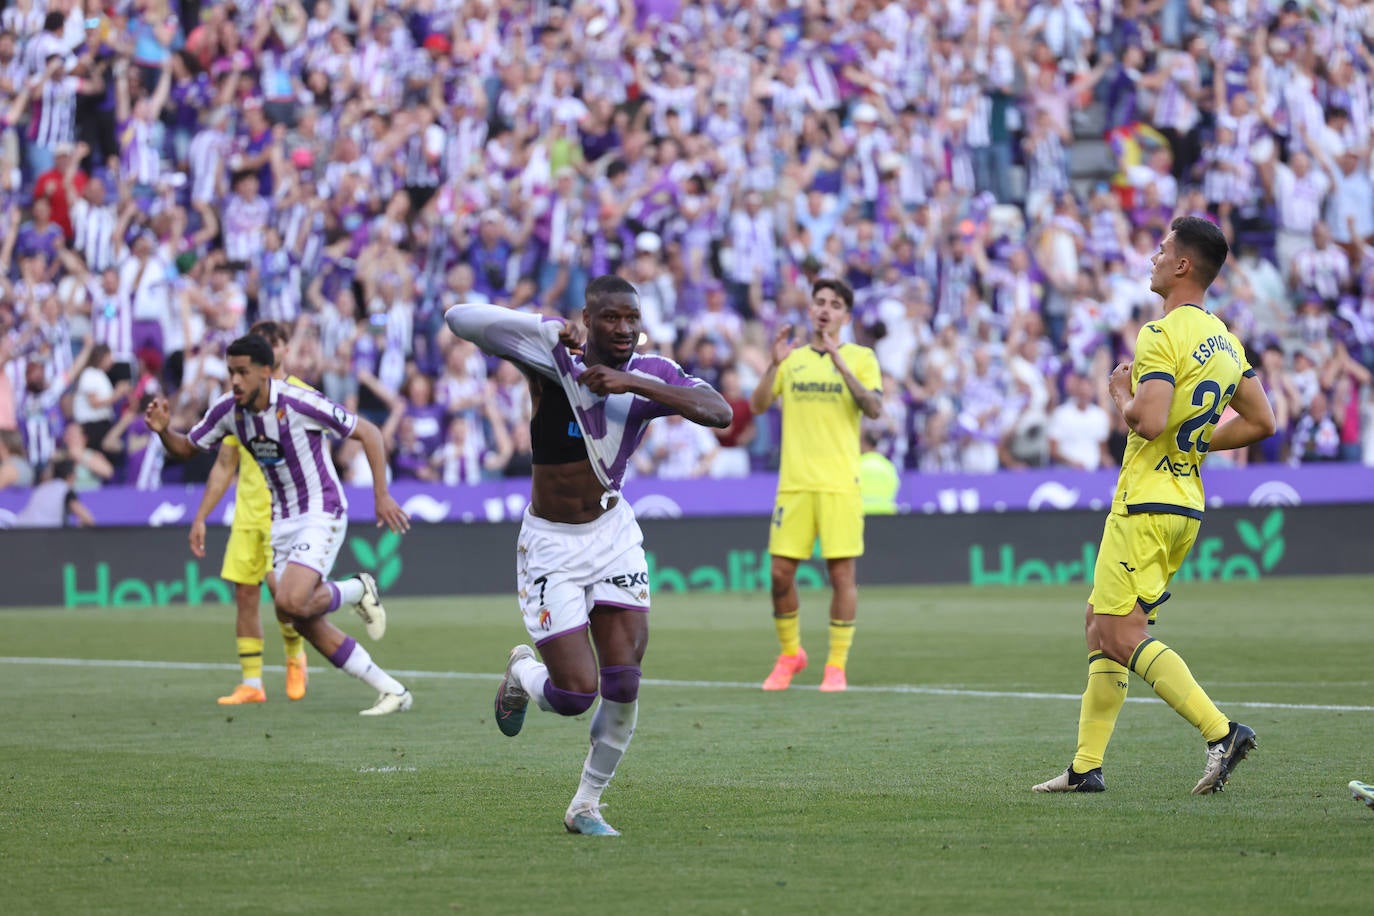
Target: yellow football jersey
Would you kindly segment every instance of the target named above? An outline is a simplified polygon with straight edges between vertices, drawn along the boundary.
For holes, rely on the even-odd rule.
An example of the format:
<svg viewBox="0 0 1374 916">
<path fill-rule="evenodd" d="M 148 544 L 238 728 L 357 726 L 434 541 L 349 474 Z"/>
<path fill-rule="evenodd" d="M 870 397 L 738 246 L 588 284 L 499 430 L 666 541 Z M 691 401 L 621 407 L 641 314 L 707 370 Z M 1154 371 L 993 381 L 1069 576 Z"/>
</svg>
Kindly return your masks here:
<svg viewBox="0 0 1374 916">
<path fill-rule="evenodd" d="M 1205 505 L 1201 470 L 1213 431 L 1243 377 L 1255 375 L 1239 342 L 1219 319 L 1196 305 L 1184 305 L 1140 329 L 1132 371 L 1132 391 L 1148 379 L 1166 379 L 1174 385 L 1166 429 L 1152 441 L 1130 431 L 1113 507 L 1117 513 L 1159 512 L 1201 518 Z"/>
<path fill-rule="evenodd" d="M 781 363 L 774 379 L 773 394 L 781 398 L 782 444 L 779 491 L 859 492 L 860 430 L 861 410 L 830 357 L 808 345 L 793 350 Z M 875 390 L 881 387 L 881 371 L 873 350 L 854 344 L 843 344 L 839 351 L 846 365 L 864 387 Z"/>
<path fill-rule="evenodd" d="M 247 529 L 270 529 L 272 517 L 272 502 L 265 478 L 253 454 L 233 435 L 225 437 L 226 441 L 239 448 L 239 463 L 235 499 L 234 528 Z M 290 374 L 285 382 L 298 387 L 315 390 L 311 385 Z"/>
</svg>

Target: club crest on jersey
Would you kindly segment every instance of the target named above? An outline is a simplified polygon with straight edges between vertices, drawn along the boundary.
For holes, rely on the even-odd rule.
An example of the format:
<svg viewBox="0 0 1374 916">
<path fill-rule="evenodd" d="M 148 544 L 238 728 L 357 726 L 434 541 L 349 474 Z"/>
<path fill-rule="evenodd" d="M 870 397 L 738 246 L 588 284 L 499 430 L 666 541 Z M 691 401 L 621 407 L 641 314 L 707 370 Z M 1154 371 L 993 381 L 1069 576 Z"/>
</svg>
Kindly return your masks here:
<svg viewBox="0 0 1374 916">
<path fill-rule="evenodd" d="M 542 630 L 548 632 L 551 628 L 551 614 L 548 608 L 544 607 L 539 610 L 538 621 L 539 626 Z"/>
<path fill-rule="evenodd" d="M 279 422 L 284 422 L 286 418 L 286 412 L 284 407 L 279 407 L 276 412 L 276 417 Z"/>
</svg>

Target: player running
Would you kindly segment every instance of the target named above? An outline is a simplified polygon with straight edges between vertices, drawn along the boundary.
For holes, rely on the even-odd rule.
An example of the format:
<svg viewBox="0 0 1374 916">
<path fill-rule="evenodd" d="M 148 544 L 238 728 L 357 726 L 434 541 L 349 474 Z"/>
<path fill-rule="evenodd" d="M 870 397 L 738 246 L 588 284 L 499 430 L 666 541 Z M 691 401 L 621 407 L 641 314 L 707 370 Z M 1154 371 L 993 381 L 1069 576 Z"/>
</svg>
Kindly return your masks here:
<svg viewBox="0 0 1374 916">
<path fill-rule="evenodd" d="M 337 666 L 380 692 L 377 702 L 361 714 L 373 716 L 408 710 L 414 702 L 409 690 L 372 662 L 369 653 L 331 623 L 326 615 L 344 605 L 361 604 L 368 595 L 369 634 L 376 638 L 384 632 L 386 614 L 374 589 L 360 579 L 326 581 L 346 537 L 346 500 L 327 448 L 326 435 L 359 439 L 371 468 L 378 523 L 398 533 L 408 530 L 409 519 L 387 490 L 385 448 L 377 426 L 317 394 L 272 377 L 276 358 L 267 339 L 251 334 L 231 342 L 227 354 L 232 391 L 213 402 L 204 417 L 185 435 L 170 429 L 168 401 L 158 397 L 147 407 L 146 422 L 159 436 L 170 455 L 186 460 L 198 450 L 213 451 L 230 434 L 246 445 L 272 493 L 271 542 L 276 579 L 275 606 L 309 642 Z"/>
<path fill-rule="evenodd" d="M 725 429 L 733 415 L 727 401 L 706 382 L 688 375 L 669 358 L 634 353 L 641 331 L 639 297 L 633 286 L 616 276 L 601 276 L 588 284 L 583 319 L 587 344 L 581 349 L 582 328 L 493 306 L 457 305 L 445 314 L 452 332 L 519 366 L 529 379 L 534 406 L 530 427 L 534 458 L 531 498 L 522 523 L 516 555 L 518 598 L 527 631 L 544 661 L 527 644 L 514 647 L 495 700 L 496 723 L 505 736 L 519 734 L 531 697 L 541 709 L 564 716 L 581 715 L 601 696 L 590 725 L 591 745 L 577 790 L 563 818 L 569 833 L 619 836 L 600 813 L 600 798 L 634 734 L 642 659 L 647 645 L 650 586 L 642 532 L 631 507 L 618 493 L 629 460 L 652 418 L 675 413 L 699 424 Z"/>
<path fill-rule="evenodd" d="M 236 640 L 243 681 L 228 695 L 217 699 L 222 706 L 267 702 L 262 679 L 264 638 L 259 609 L 261 586 L 265 580 L 271 591 L 275 586 L 272 564 L 271 532 L 272 504 L 266 481 L 251 452 L 232 434 L 222 441 L 189 533 L 190 550 L 198 558 L 204 558 L 207 520 L 238 472 L 233 519 L 220 577 L 235 585 Z M 308 688 L 308 666 L 303 640 L 288 616 L 277 609 L 276 615 L 285 650 L 287 699 L 302 700 Z M 289 346 L 289 333 L 284 325 L 270 320 L 256 322 L 249 331 L 270 341 L 274 355 L 273 378 L 303 389 L 313 390 L 306 382 L 286 372 L 285 359 Z M 369 638 L 380 639 L 385 629 L 385 617 L 375 610 L 380 603 L 374 579 L 364 572 L 357 577 L 363 585 L 363 599 L 353 607 L 367 625 Z"/>
</svg>

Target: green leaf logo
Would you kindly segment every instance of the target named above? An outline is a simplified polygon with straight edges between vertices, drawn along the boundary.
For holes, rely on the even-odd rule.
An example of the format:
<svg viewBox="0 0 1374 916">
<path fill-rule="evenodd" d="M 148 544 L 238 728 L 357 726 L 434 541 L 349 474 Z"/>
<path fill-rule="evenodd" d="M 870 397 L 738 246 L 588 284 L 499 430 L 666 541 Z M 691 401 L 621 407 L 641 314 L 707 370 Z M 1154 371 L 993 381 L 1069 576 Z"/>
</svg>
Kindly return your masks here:
<svg viewBox="0 0 1374 916">
<path fill-rule="evenodd" d="M 1264 539 L 1257 528 L 1247 520 L 1242 519 L 1237 522 L 1236 527 L 1241 540 L 1250 551 L 1260 551 L 1263 547 Z"/>
<path fill-rule="evenodd" d="M 372 545 L 361 538 L 355 537 L 349 539 L 349 545 L 358 564 L 366 571 L 373 571 L 377 565 L 377 555 Z"/>
<path fill-rule="evenodd" d="M 401 537 L 398 533 L 391 531 L 386 531 L 379 540 L 377 544 L 377 557 L 379 561 L 396 553 L 401 541 Z"/>
<path fill-rule="evenodd" d="M 360 569 L 374 574 L 379 589 L 385 591 L 399 579 L 402 571 L 402 559 L 399 552 L 401 537 L 398 533 L 388 531 L 381 536 L 375 546 L 359 536 L 350 538 L 348 544 Z"/>
<path fill-rule="evenodd" d="M 376 572 L 376 577 L 379 589 L 386 590 L 399 578 L 402 566 L 401 556 L 392 556 L 387 559 Z"/>
<path fill-rule="evenodd" d="M 1286 542 L 1282 534 L 1284 517 L 1282 510 L 1276 509 L 1267 516 L 1258 528 L 1247 520 L 1239 520 L 1236 526 L 1239 537 L 1249 550 L 1259 554 L 1259 563 L 1263 572 L 1272 571 L 1282 559 L 1286 550 Z"/>
</svg>

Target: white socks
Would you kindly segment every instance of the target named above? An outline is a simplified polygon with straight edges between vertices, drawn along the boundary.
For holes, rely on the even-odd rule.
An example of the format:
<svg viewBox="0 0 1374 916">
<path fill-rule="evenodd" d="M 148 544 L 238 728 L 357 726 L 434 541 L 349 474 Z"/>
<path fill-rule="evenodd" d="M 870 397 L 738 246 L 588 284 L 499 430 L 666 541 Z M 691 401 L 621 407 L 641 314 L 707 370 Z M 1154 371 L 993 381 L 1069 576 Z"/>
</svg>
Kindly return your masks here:
<svg viewBox="0 0 1374 916">
<path fill-rule="evenodd" d="M 601 795 L 612 777 L 633 735 L 637 719 L 637 701 L 623 703 L 607 700 L 603 696 L 593 716 L 590 729 L 591 747 L 586 759 L 578 789 L 569 807 L 571 811 L 599 805 Z"/>
<path fill-rule="evenodd" d="M 533 658 L 521 658 L 511 667 L 511 671 L 518 681 L 520 685 L 541 710 L 548 712 L 553 711 L 544 695 L 543 688 L 549 677 L 547 667 Z"/>
<path fill-rule="evenodd" d="M 356 577 L 333 581 L 334 586 L 338 589 L 340 596 L 340 606 L 345 607 L 354 605 L 361 601 L 365 591 L 362 581 Z"/>
<path fill-rule="evenodd" d="M 344 672 L 362 681 L 380 692 L 399 695 L 406 692 L 406 688 L 373 662 L 368 652 L 360 645 L 355 644 L 353 650 L 342 666 Z"/>
</svg>

